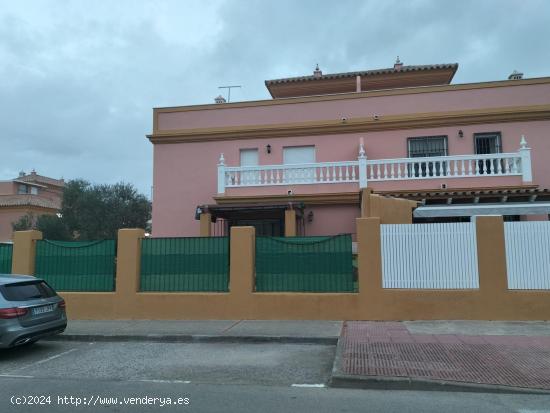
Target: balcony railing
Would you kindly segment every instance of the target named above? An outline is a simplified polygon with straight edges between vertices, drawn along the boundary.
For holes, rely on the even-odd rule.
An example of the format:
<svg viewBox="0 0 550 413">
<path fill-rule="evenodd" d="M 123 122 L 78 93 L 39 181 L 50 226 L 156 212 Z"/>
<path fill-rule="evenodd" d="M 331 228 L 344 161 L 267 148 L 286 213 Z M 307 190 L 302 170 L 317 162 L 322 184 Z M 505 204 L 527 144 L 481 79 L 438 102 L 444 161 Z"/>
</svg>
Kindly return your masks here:
<svg viewBox="0 0 550 413">
<path fill-rule="evenodd" d="M 218 193 L 225 193 L 225 188 L 284 185 L 358 183 L 360 188 L 366 187 L 369 181 L 379 182 L 384 181 L 427 179 L 514 176 L 522 176 L 523 182 L 532 182 L 530 149 L 522 135 L 520 150 L 516 153 L 503 153 L 412 158 L 367 160 L 361 143 L 358 160 L 353 161 L 295 164 L 227 167 L 222 153 L 218 167 Z"/>
</svg>

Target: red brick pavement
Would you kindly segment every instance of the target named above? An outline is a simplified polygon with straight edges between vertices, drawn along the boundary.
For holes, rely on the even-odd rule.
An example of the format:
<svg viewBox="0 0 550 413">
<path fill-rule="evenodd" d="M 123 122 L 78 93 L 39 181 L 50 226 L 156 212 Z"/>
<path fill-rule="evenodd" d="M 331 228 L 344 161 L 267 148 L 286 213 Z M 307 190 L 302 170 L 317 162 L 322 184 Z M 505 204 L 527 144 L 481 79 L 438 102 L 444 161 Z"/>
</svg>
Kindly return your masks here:
<svg viewBox="0 0 550 413">
<path fill-rule="evenodd" d="M 344 324 L 341 337 L 342 353 L 342 362 L 341 371 L 346 375 L 369 376 L 403 377 L 531 388 L 550 390 L 550 337 L 518 336 L 493 336 L 441 335 L 411 334 L 403 323 L 395 322 L 372 322 L 350 321 Z"/>
</svg>

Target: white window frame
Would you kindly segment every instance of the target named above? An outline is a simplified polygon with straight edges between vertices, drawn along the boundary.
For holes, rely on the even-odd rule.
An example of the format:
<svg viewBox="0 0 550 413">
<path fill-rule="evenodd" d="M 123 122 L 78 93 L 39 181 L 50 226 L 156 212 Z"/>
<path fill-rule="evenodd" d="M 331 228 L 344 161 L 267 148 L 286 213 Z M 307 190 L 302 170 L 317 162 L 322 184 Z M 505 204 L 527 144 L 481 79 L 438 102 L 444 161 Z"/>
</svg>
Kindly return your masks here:
<svg viewBox="0 0 550 413">
<path fill-rule="evenodd" d="M 299 146 L 289 146 L 283 147 L 283 164 L 287 165 L 312 164 L 316 164 L 316 149 L 315 145 L 301 145 Z M 309 168 L 300 168 L 284 169 L 284 180 L 290 184 L 295 183 L 316 183 L 316 167 L 311 167 Z M 313 159 L 306 162 L 288 162 L 285 155 L 289 150 L 294 149 L 307 149 L 312 149 Z"/>
<path fill-rule="evenodd" d="M 241 167 L 245 167 L 249 166 L 253 167 L 259 165 L 259 153 L 258 148 L 242 148 L 239 152 L 239 162 Z M 259 183 L 260 172 L 255 170 L 250 171 L 241 171 L 240 182 L 253 185 Z M 243 165 L 243 154 L 247 154 L 255 153 L 255 164 Z"/>
</svg>

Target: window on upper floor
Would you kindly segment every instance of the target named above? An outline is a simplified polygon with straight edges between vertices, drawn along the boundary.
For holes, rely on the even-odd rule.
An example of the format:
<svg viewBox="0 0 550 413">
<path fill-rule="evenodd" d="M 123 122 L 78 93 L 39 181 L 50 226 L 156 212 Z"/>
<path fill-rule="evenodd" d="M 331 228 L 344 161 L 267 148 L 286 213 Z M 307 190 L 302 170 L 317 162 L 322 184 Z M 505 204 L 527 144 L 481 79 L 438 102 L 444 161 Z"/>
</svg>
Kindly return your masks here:
<svg viewBox="0 0 550 413">
<path fill-rule="evenodd" d="M 408 138 L 407 144 L 408 146 L 408 158 L 419 158 L 443 156 L 448 156 L 447 136 L 441 136 L 436 136 L 414 137 Z M 431 176 L 444 176 L 446 173 L 446 162 L 418 162 L 409 166 L 409 175 L 414 177 Z"/>
<path fill-rule="evenodd" d="M 20 194 L 30 194 L 37 195 L 38 193 L 38 187 L 32 186 L 33 185 L 22 184 L 18 184 L 17 193 Z"/>
<path fill-rule="evenodd" d="M 286 165 L 316 163 L 315 154 L 315 146 L 296 146 L 292 147 L 283 147 L 283 163 Z M 315 182 L 316 174 L 315 168 L 310 167 L 308 168 L 285 168 L 284 175 L 285 182 L 291 183 L 311 183 Z"/>
<path fill-rule="evenodd" d="M 250 149 L 240 149 L 240 166 L 257 166 L 259 162 L 258 161 L 258 148 L 252 148 Z M 250 171 L 242 171 L 241 174 L 240 179 L 242 183 L 254 184 L 258 182 L 259 176 L 259 171 L 255 170 Z"/>
<path fill-rule="evenodd" d="M 489 133 L 478 133 L 474 134 L 474 144 L 475 154 L 490 154 L 501 153 L 501 136 L 500 132 L 491 132 Z M 499 160 L 494 159 L 478 160 L 479 173 L 484 174 L 491 174 L 498 173 L 499 167 Z"/>
<path fill-rule="evenodd" d="M 296 164 L 311 163 L 315 163 L 315 146 L 297 146 L 293 147 L 283 147 L 283 164 Z"/>
<path fill-rule="evenodd" d="M 426 137 L 414 137 L 408 138 L 408 157 L 412 158 L 415 157 L 447 156 L 448 152 L 447 147 L 447 136 L 430 136 Z"/>
<path fill-rule="evenodd" d="M 501 153 L 501 136 L 500 132 L 495 132 L 491 133 L 478 133 L 474 134 L 475 154 L 484 154 Z"/>
<path fill-rule="evenodd" d="M 258 150 L 259 149 L 256 148 L 252 149 L 241 149 L 240 152 L 240 166 L 257 166 L 258 164 Z"/>
</svg>

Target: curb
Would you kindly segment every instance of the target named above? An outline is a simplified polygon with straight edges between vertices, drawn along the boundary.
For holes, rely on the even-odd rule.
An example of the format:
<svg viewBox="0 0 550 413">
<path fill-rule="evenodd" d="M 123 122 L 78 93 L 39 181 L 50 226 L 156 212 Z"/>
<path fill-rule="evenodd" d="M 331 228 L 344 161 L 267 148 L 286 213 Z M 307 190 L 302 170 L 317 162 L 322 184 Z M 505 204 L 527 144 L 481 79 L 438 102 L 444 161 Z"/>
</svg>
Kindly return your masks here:
<svg viewBox="0 0 550 413">
<path fill-rule="evenodd" d="M 339 342 L 337 337 L 304 337 L 282 336 L 249 336 L 195 335 L 163 335 L 159 334 L 139 335 L 108 335 L 86 334 L 61 334 L 43 339 L 43 341 L 62 341 L 103 342 L 146 342 L 169 343 L 234 343 L 257 344 L 273 343 L 286 344 L 307 344 L 330 345 L 335 345 Z"/>
<path fill-rule="evenodd" d="M 374 390 L 397 390 L 430 391 L 462 392 L 481 393 L 496 393 L 519 394 L 534 394 L 549 395 L 550 391 L 541 389 L 508 386 L 502 385 L 482 384 L 478 383 L 423 379 L 422 378 L 404 377 L 368 376 L 354 376 L 341 374 L 331 376 L 330 387 L 337 388 L 369 389 Z"/>
<path fill-rule="evenodd" d="M 343 346 L 341 336 L 338 340 L 331 376 L 328 387 L 339 388 L 366 389 L 377 390 L 397 390 L 430 391 L 465 392 L 486 393 L 529 394 L 541 394 L 546 395 L 550 394 L 549 390 L 488 384 L 419 378 L 414 377 L 384 376 L 368 376 L 350 375 L 342 373 L 341 369 L 343 356 Z"/>
</svg>

